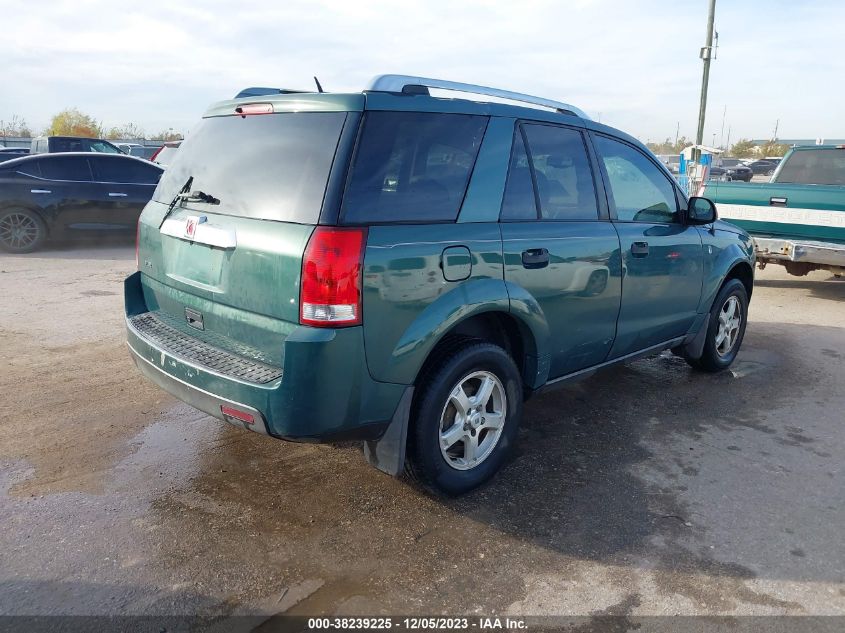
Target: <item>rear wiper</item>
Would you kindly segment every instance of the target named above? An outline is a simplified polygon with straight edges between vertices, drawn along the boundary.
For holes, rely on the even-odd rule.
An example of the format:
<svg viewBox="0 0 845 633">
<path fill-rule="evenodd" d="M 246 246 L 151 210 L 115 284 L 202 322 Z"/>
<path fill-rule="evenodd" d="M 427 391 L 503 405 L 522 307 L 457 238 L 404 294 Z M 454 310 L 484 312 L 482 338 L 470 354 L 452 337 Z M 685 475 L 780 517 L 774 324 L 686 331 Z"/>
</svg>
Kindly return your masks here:
<svg viewBox="0 0 845 633">
<path fill-rule="evenodd" d="M 219 204 L 220 200 L 210 195 L 199 190 L 197 190 L 192 192 L 179 194 L 177 196 L 177 201 L 198 201 L 213 205 Z"/>
<path fill-rule="evenodd" d="M 221 204 L 218 198 L 199 190 L 189 191 L 193 181 L 193 177 L 190 176 L 178 193 L 174 197 L 170 203 L 167 210 L 160 223 L 159 230 L 179 202 L 194 201 L 203 202 L 208 204 L 215 205 Z"/>
<path fill-rule="evenodd" d="M 172 212 L 176 205 L 179 201 L 181 196 L 188 192 L 193 182 L 193 176 L 189 176 L 189 177 L 178 192 L 173 198 L 169 204 L 168 208 L 161 221 L 159 227 L 160 230 L 166 220 Z"/>
</svg>

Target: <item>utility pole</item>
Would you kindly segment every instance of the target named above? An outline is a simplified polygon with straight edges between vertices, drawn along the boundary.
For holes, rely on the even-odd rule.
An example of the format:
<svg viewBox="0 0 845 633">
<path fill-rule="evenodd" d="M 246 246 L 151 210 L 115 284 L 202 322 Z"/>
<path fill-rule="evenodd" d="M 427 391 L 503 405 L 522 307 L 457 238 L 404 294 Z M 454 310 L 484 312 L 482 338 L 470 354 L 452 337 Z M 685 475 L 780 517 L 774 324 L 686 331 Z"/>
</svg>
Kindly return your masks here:
<svg viewBox="0 0 845 633">
<path fill-rule="evenodd" d="M 725 149 L 724 144 L 724 136 L 725 126 L 726 110 L 727 106 L 725 104 L 723 111 L 723 115 L 721 128 L 720 143 L 720 149 Z"/>
<path fill-rule="evenodd" d="M 678 120 L 676 128 L 675 143 L 675 147 L 677 147 L 678 143 L 679 133 L 680 123 Z"/>
<path fill-rule="evenodd" d="M 699 145 L 703 143 L 703 138 L 706 108 L 710 66 L 713 50 L 713 39 L 715 7 L 716 0 L 709 0 L 709 5 L 705 46 L 701 49 L 700 56 L 703 61 L 703 70 L 698 125 L 696 139 L 696 144 Z M 698 161 L 700 157 L 700 150 L 695 150 L 693 154 L 694 160 Z"/>
</svg>

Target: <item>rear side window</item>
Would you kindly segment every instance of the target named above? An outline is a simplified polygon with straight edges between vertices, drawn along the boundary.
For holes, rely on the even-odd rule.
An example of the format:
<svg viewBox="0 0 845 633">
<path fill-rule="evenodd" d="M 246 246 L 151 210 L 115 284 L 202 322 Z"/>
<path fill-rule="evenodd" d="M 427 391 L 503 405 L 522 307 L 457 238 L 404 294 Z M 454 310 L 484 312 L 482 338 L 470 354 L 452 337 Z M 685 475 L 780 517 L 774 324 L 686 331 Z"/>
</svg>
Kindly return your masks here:
<svg viewBox="0 0 845 633">
<path fill-rule="evenodd" d="M 264 115 L 211 117 L 204 119 L 172 155 L 172 159 L 152 198 L 167 205 L 192 176 L 192 190 L 200 190 L 219 199 L 221 204 L 211 207 L 199 202 L 188 202 L 187 206 L 229 215 L 279 221 L 313 224 L 318 222 L 327 182 L 346 117 L 346 112 L 287 112 Z"/>
<path fill-rule="evenodd" d="M 592 171 L 582 134 L 577 130 L 554 126 L 530 124 L 524 126 L 534 170 L 542 220 L 595 220 L 599 217 Z"/>
<path fill-rule="evenodd" d="M 40 160 L 42 177 L 46 179 L 55 180 L 90 182 L 92 177 L 88 162 L 85 157 L 66 157 L 57 156 Z"/>
<path fill-rule="evenodd" d="M 778 183 L 845 185 L 845 149 L 823 149 L 821 150 L 807 150 L 795 151 L 784 164 L 777 178 Z"/>
<path fill-rule="evenodd" d="M 521 131 L 517 129 L 515 137 L 501 212 L 501 219 L 514 221 L 525 220 L 536 220 L 538 216 L 535 193 L 527 154 Z"/>
<path fill-rule="evenodd" d="M 656 223 L 675 223 L 680 221 L 674 187 L 662 171 L 644 154 L 628 144 L 597 134 L 595 138 L 597 148 L 607 173 L 618 220 L 625 221 Z"/>
<path fill-rule="evenodd" d="M 129 184 L 157 184 L 162 174 L 162 170 L 151 165 L 146 165 L 141 162 L 116 156 L 112 158 L 102 157 L 95 157 L 91 159 L 95 180 L 101 182 Z"/>
<path fill-rule="evenodd" d="M 371 223 L 453 221 L 457 218 L 488 121 L 486 116 L 436 113 L 394 112 L 368 112 L 365 118 L 342 206 L 342 221 L 352 224 Z"/>
</svg>

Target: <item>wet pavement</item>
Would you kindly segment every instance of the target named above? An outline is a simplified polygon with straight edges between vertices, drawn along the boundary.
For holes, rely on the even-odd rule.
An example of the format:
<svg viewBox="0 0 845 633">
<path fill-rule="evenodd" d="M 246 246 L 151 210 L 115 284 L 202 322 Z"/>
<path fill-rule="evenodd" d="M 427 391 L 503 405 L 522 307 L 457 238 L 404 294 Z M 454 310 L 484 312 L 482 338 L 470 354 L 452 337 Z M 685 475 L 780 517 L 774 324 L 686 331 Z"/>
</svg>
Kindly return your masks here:
<svg viewBox="0 0 845 633">
<path fill-rule="evenodd" d="M 614 369 L 527 402 L 516 457 L 491 484 L 459 499 L 438 499 L 369 468 L 357 445 L 320 446 L 285 443 L 230 427 L 188 407 L 144 381 L 135 371 L 123 344 L 121 279 L 135 267 L 132 246 L 80 249 L 61 248 L 28 256 L 0 256 L 0 348 L 3 360 L 0 394 L 0 614 L 197 614 L 224 619 L 239 614 L 497 613 L 502 614 L 845 614 L 845 428 L 845 283 L 823 272 L 796 279 L 773 267 L 759 273 L 744 347 L 731 373 L 699 375 L 669 353 Z"/>
</svg>

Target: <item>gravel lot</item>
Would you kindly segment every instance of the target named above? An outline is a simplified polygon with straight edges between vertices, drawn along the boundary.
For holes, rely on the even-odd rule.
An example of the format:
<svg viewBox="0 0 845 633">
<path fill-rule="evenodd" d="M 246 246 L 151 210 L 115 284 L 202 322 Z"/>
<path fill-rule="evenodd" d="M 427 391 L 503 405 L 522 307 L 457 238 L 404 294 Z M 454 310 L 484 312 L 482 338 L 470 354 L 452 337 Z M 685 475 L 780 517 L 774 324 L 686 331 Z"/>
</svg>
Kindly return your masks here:
<svg viewBox="0 0 845 633">
<path fill-rule="evenodd" d="M 845 614 L 845 428 L 845 318 L 845 283 L 825 273 L 790 278 L 778 266 L 759 272 L 745 344 L 733 371 L 715 376 L 695 374 L 671 354 L 643 360 L 532 400 L 526 408 L 518 456 L 491 485 L 457 500 L 436 499 L 367 466 L 358 448 L 288 444 L 241 431 L 198 413 L 141 379 L 130 361 L 123 341 L 121 280 L 134 269 L 134 248 L 128 245 L 81 249 L 59 248 L 27 256 L 0 256 L 0 394 L 0 614 L 195 613 L 225 617 L 236 614 L 414 613 L 489 614 Z"/>
</svg>

